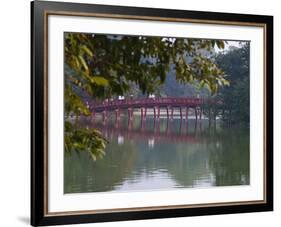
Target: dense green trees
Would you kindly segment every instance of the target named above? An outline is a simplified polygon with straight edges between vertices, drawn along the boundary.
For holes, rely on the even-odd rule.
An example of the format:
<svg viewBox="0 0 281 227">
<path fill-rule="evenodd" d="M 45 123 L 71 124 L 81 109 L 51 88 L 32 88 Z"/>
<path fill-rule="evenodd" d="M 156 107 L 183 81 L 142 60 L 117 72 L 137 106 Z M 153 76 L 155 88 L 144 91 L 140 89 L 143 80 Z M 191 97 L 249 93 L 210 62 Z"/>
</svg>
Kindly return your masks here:
<svg viewBox="0 0 281 227">
<path fill-rule="evenodd" d="M 221 87 L 219 92 L 217 96 L 222 102 L 220 106 L 222 119 L 227 123 L 233 125 L 249 125 L 249 111 L 250 105 L 249 94 L 250 90 L 249 81 L 249 67 L 250 45 L 249 43 L 244 43 L 241 48 L 234 48 L 225 53 L 220 53 L 216 58 L 216 62 L 219 67 L 227 74 L 227 78 L 230 83 L 230 87 Z"/>
</svg>

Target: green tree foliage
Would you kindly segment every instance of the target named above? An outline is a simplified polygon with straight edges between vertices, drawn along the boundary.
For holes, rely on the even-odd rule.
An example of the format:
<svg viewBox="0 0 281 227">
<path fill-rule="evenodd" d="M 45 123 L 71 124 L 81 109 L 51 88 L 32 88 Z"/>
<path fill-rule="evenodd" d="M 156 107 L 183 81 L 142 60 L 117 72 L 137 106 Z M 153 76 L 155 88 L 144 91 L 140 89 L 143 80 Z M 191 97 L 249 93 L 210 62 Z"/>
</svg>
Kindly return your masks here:
<svg viewBox="0 0 281 227">
<path fill-rule="evenodd" d="M 223 71 L 219 69 L 209 56 L 205 56 L 204 52 L 208 51 L 212 51 L 214 47 L 224 48 L 224 41 L 212 40 L 173 38 L 150 37 L 134 36 L 121 36 L 99 35 L 72 33 L 65 33 L 65 63 L 77 74 L 66 74 L 68 84 L 74 84 L 80 87 L 93 97 L 104 98 L 119 95 L 123 95 L 130 90 L 130 83 L 134 83 L 140 88 L 143 93 L 153 93 L 158 86 L 164 83 L 170 65 L 173 64 L 175 68 L 177 80 L 181 83 L 189 83 L 195 80 L 200 82 L 202 86 L 207 86 L 213 94 L 216 92 L 219 85 L 225 85 L 227 82 L 224 77 Z"/>
<path fill-rule="evenodd" d="M 65 121 L 65 139 L 64 143 L 65 147 L 65 151 L 70 154 L 72 150 L 77 152 L 82 151 L 86 151 L 90 154 L 91 158 L 95 161 L 98 158 L 102 158 L 105 154 L 105 149 L 107 141 L 101 134 L 98 130 L 94 129 L 85 128 L 77 126 L 77 124 L 75 128 L 69 121 Z"/>
<path fill-rule="evenodd" d="M 222 100 L 222 105 L 220 106 L 222 113 L 222 117 L 224 121 L 230 124 L 238 124 L 249 125 L 249 104 L 250 106 L 249 93 L 250 89 L 249 84 L 249 64 L 250 44 L 246 43 L 240 48 L 234 48 L 227 52 L 219 54 L 216 59 L 216 62 L 221 69 L 224 70 L 231 85 L 232 86 L 221 88 L 218 94 L 218 98 Z"/>
<path fill-rule="evenodd" d="M 144 94 L 151 94 L 158 90 L 160 86 L 164 84 L 166 77 L 171 65 L 173 65 L 177 82 L 184 84 L 191 83 L 195 81 L 202 87 L 207 87 L 213 93 L 217 93 L 218 87 L 228 84 L 223 71 L 219 69 L 210 56 L 210 52 L 216 48 L 224 48 L 224 42 L 219 40 L 211 40 L 180 38 L 169 38 L 137 36 L 105 35 L 100 35 L 76 33 L 65 33 L 64 41 L 65 65 L 65 121 L 69 122 L 71 115 L 90 115 L 90 111 L 82 97 L 85 94 L 93 99 L 101 99 L 116 97 L 119 95 L 125 95 L 129 92 L 131 88 L 136 87 Z M 88 145 L 92 147 L 91 156 L 95 150 L 100 150 L 100 146 L 88 140 Z M 70 143 L 66 146 L 70 151 L 75 142 L 71 139 L 65 138 Z M 93 139 L 102 140 L 104 145 L 106 142 L 101 135 L 95 134 Z M 71 135 L 71 128 L 65 127 L 65 137 Z M 89 132 L 74 128 L 74 130 L 80 130 L 79 134 Z"/>
</svg>

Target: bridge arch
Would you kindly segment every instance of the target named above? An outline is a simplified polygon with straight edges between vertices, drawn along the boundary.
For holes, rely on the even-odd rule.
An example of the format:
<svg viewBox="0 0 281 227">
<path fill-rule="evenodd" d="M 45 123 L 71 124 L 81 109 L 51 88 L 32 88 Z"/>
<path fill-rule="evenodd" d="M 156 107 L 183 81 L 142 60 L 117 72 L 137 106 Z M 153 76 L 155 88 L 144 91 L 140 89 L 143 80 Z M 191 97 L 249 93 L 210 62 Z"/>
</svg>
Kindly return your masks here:
<svg viewBox="0 0 281 227">
<path fill-rule="evenodd" d="M 116 119 L 120 119 L 120 110 L 126 110 L 129 119 L 133 119 L 133 113 L 135 109 L 140 109 L 141 119 L 145 120 L 147 116 L 147 111 L 152 109 L 154 119 L 160 119 L 161 110 L 165 109 L 167 119 L 174 119 L 174 110 L 177 109 L 179 110 L 180 118 L 183 119 L 188 120 L 189 112 L 190 109 L 193 109 L 195 114 L 196 120 L 202 120 L 202 113 L 203 105 L 207 100 L 203 98 L 185 97 L 168 97 L 162 98 L 141 98 L 140 99 L 106 100 L 102 102 L 89 102 L 90 109 L 92 112 L 94 118 L 96 113 L 102 113 L 104 121 L 108 118 L 108 112 L 115 112 Z M 185 111 L 185 115 L 183 114 Z"/>
</svg>

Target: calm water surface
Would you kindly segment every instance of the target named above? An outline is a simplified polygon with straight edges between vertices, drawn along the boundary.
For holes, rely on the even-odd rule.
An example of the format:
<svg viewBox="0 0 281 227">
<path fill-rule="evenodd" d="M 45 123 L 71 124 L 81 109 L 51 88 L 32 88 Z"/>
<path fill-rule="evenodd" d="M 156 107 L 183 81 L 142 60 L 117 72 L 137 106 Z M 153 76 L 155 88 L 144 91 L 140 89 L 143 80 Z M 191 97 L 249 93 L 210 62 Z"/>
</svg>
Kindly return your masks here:
<svg viewBox="0 0 281 227">
<path fill-rule="evenodd" d="M 84 120 L 81 124 L 90 127 L 99 128 L 103 135 L 108 139 L 109 143 L 106 148 L 106 155 L 101 159 L 93 161 L 87 152 L 73 152 L 69 155 L 65 154 L 64 163 L 64 193 L 91 192 L 118 191 L 135 191 L 180 188 L 244 185 L 249 184 L 249 130 L 240 128 L 222 128 L 219 123 L 214 127 L 209 127 L 207 120 L 202 120 L 201 125 L 192 119 L 187 122 L 177 119 L 170 121 L 162 119 L 158 122 L 150 118 L 142 122 L 139 117 L 135 116 L 133 121 L 129 122 L 126 118 L 122 118 L 120 122 L 114 122 L 114 118 L 104 124 L 98 120 Z"/>
</svg>

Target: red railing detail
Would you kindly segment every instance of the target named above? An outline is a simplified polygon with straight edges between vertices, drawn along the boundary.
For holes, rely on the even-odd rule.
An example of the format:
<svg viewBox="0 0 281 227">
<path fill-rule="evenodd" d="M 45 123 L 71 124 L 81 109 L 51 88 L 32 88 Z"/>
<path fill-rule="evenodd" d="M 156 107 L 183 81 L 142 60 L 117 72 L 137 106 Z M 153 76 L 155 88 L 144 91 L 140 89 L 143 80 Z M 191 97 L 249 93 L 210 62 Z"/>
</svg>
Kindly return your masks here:
<svg viewBox="0 0 281 227">
<path fill-rule="evenodd" d="M 168 97 L 166 98 L 147 98 L 135 99 L 113 100 L 106 100 L 102 102 L 88 102 L 91 110 L 96 111 L 108 110 L 121 109 L 137 108 L 154 107 L 185 107 L 183 106 L 190 107 L 195 107 L 200 106 L 210 100 L 202 98 L 189 98 L 191 97 L 185 98 L 181 98 Z"/>
</svg>

